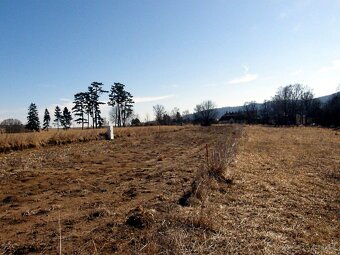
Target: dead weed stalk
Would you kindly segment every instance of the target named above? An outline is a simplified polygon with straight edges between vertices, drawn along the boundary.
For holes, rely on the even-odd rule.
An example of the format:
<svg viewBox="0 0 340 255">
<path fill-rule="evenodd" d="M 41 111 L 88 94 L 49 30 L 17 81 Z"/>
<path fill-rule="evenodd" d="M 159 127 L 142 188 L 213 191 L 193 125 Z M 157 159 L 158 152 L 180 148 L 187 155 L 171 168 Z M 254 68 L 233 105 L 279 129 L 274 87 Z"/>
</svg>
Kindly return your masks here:
<svg viewBox="0 0 340 255">
<path fill-rule="evenodd" d="M 242 134 L 242 128 L 237 128 L 233 131 L 232 136 L 228 137 L 226 141 L 219 141 L 213 145 L 213 149 L 206 143 L 205 150 L 205 161 L 201 168 L 197 172 L 196 176 L 193 181 L 191 185 L 191 189 L 185 192 L 183 196 L 180 198 L 179 203 L 183 206 L 195 205 L 195 200 L 199 200 L 201 206 L 205 206 L 204 205 L 208 199 L 209 195 L 213 190 L 217 189 L 220 183 L 225 184 L 232 184 L 233 180 L 233 177 L 229 170 L 229 166 L 233 160 L 236 153 L 237 146 L 237 142 L 239 138 Z"/>
</svg>

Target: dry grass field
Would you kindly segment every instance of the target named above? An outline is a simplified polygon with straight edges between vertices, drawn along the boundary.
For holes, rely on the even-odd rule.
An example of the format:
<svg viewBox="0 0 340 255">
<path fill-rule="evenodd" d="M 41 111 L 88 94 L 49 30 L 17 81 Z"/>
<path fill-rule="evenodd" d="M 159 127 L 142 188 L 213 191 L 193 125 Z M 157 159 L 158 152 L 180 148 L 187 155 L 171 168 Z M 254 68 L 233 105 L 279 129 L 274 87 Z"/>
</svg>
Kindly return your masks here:
<svg viewBox="0 0 340 255">
<path fill-rule="evenodd" d="M 278 128 L 255 126 L 226 126 L 198 127 L 193 126 L 174 129 L 122 134 L 114 141 L 98 140 L 16 151 L 0 155 L 0 251 L 5 254 L 210 254 L 339 254 L 340 204 L 340 133 L 329 129 L 311 128 Z"/>
<path fill-rule="evenodd" d="M 15 150 L 21 150 L 29 148 L 37 148 L 44 147 L 52 145 L 56 145 L 73 143 L 78 142 L 85 142 L 93 140 L 102 140 L 106 138 L 106 127 L 101 129 L 75 129 L 63 130 L 51 129 L 48 131 L 25 133 L 11 134 L 13 133 L 5 134 L 7 133 L 0 134 L 0 152 L 7 152 Z M 172 130 L 177 130 L 182 127 L 176 126 L 150 126 L 148 127 L 143 127 L 115 128 L 114 131 L 116 137 L 129 136 L 136 136 L 143 135 L 151 133 L 157 133 L 166 132 Z"/>
</svg>

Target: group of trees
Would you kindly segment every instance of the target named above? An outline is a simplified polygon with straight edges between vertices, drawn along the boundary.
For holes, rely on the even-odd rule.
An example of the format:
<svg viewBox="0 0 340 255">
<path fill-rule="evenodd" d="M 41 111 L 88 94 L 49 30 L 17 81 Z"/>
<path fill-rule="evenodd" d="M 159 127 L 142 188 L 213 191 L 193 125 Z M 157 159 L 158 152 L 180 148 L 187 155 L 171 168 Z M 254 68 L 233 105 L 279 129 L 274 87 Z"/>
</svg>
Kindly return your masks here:
<svg viewBox="0 0 340 255">
<path fill-rule="evenodd" d="M 111 106 L 112 106 L 111 114 L 115 126 L 126 126 L 128 119 L 132 116 L 133 110 L 133 106 L 134 102 L 131 93 L 125 90 L 125 85 L 120 83 L 114 83 L 111 87 L 110 92 L 103 89 L 103 83 L 93 82 L 88 88 L 88 92 L 81 92 L 74 95 L 74 107 L 71 109 L 76 117 L 75 122 L 81 125 L 83 130 L 85 123 L 89 129 L 90 125 L 90 117 L 92 120 L 92 128 L 99 128 L 103 126 L 104 120 L 101 115 L 100 105 L 106 104 L 99 100 L 101 95 L 105 93 L 109 93 L 109 101 L 106 103 Z"/>
<path fill-rule="evenodd" d="M 72 116 L 72 112 L 74 113 L 76 123 L 81 124 L 82 129 L 84 129 L 85 125 L 89 128 L 91 123 L 92 128 L 99 128 L 103 126 L 104 120 L 101 115 L 100 105 L 107 104 L 104 102 L 100 101 L 100 96 L 105 93 L 109 93 L 109 101 L 106 103 L 112 107 L 114 113 L 114 122 L 116 126 L 127 126 L 127 121 L 131 118 L 133 111 L 133 106 L 134 102 L 131 93 L 125 90 L 125 85 L 120 83 L 115 83 L 111 87 L 110 93 L 103 89 L 103 83 L 96 82 L 92 82 L 87 91 L 74 94 L 74 106 L 71 112 L 66 106 L 62 111 L 59 106 L 56 106 L 54 112 L 54 124 L 58 129 L 61 127 L 68 130 L 71 127 L 73 118 Z M 28 110 L 27 122 L 26 129 L 33 131 L 40 131 L 40 124 L 37 107 L 34 103 L 31 103 Z M 51 117 L 48 109 L 45 109 L 43 123 L 43 130 L 48 130 L 51 122 Z"/>
<path fill-rule="evenodd" d="M 58 129 L 58 131 L 61 125 L 65 130 L 69 129 L 71 127 L 72 121 L 73 118 L 71 113 L 66 106 L 63 110 L 62 112 L 60 108 L 58 105 L 55 107 L 54 116 L 55 117 L 54 122 Z M 50 116 L 50 115 L 47 109 L 45 109 L 44 122 L 44 129 L 48 130 L 49 123 L 51 119 Z M 46 123 L 45 121 L 46 118 Z"/>
<path fill-rule="evenodd" d="M 263 104 L 259 104 L 254 101 L 246 102 L 240 111 L 236 112 L 227 112 L 218 120 L 221 121 L 228 121 L 245 122 L 251 124 L 264 124 L 285 125 L 308 124 L 314 123 L 326 126 L 340 126 L 340 91 L 323 104 L 320 100 L 314 98 L 313 92 L 307 87 L 297 84 L 279 87 L 276 94 L 269 101 L 265 100 Z M 74 121 L 82 126 L 82 130 L 87 123 L 87 128 L 98 128 L 103 126 L 104 120 L 101 115 L 100 105 L 106 104 L 99 100 L 101 95 L 109 92 L 107 104 L 111 106 L 111 118 L 115 126 L 125 126 L 130 123 L 134 126 L 142 125 L 139 118 L 133 114 L 133 106 L 134 102 L 131 93 L 125 90 L 125 85 L 120 83 L 114 83 L 109 91 L 103 90 L 103 83 L 96 82 L 92 82 L 87 91 L 74 94 L 74 107 L 71 109 L 75 117 Z M 186 111 L 181 114 L 179 109 L 176 106 L 170 113 L 166 111 L 164 106 L 158 104 L 153 107 L 156 123 L 160 125 L 176 125 L 190 122 L 207 126 L 218 121 L 216 106 L 212 101 L 205 101 L 195 106 L 193 115 Z M 25 127 L 19 120 L 11 119 L 7 119 L 0 123 L 1 132 L 21 132 L 25 129 L 33 131 L 40 131 L 40 124 L 37 106 L 32 102 L 28 108 L 27 123 Z M 70 129 L 73 119 L 71 111 L 66 107 L 61 111 L 60 107 L 56 105 L 54 113 L 54 123 L 57 128 Z M 42 130 L 48 130 L 51 122 L 51 117 L 48 109 L 45 109 Z"/>
<path fill-rule="evenodd" d="M 279 88 L 279 89 L 275 96 L 273 97 L 271 102 L 268 101 L 269 107 L 262 109 L 266 115 L 272 116 L 276 124 L 281 125 L 304 124 L 308 119 L 313 118 L 316 111 L 320 106 L 319 101 L 314 99 L 314 95 L 310 89 L 299 84 L 295 84 Z"/>
<path fill-rule="evenodd" d="M 115 125 L 120 127 L 123 126 L 125 127 L 127 125 L 127 121 L 131 116 L 132 118 L 133 110 L 133 106 L 134 102 L 131 93 L 125 90 L 125 85 L 120 83 L 113 83 L 115 84 L 111 86 L 111 89 L 109 95 L 109 100 L 108 105 L 112 106 L 111 115 L 113 121 Z"/>
<path fill-rule="evenodd" d="M 259 104 L 254 101 L 245 103 L 241 111 L 229 113 L 231 112 L 226 113 L 219 119 L 222 121 L 226 121 L 230 120 L 240 122 L 245 122 L 251 124 L 293 125 L 306 124 L 314 123 L 326 126 L 340 126 L 340 93 L 336 94 L 325 103 L 321 103 L 319 99 L 314 98 L 313 92 L 307 87 L 299 84 L 283 86 L 278 89 L 277 93 L 273 96 L 271 100 L 266 100 L 263 104 Z"/>
<path fill-rule="evenodd" d="M 340 127 L 340 92 L 339 92 L 333 96 L 327 103 L 321 106 L 321 108 L 317 109 L 315 114 L 317 122 L 325 126 L 331 126 Z"/>
<path fill-rule="evenodd" d="M 56 106 L 54 114 L 55 120 L 54 118 L 54 122 L 59 130 L 60 125 L 61 126 L 65 129 L 69 129 L 71 126 L 72 117 L 71 113 L 66 106 L 63 111 L 62 113 L 61 110 L 58 105 Z M 33 103 L 31 103 L 28 109 L 27 122 L 26 126 L 24 127 L 28 130 L 33 131 L 39 131 L 40 129 L 40 123 L 37 106 Z M 49 112 L 47 108 L 46 108 L 44 112 L 43 123 L 42 129 L 48 131 L 49 127 L 50 127 L 51 117 Z"/>
<path fill-rule="evenodd" d="M 109 92 L 103 89 L 103 83 L 96 82 L 92 82 L 90 86 L 88 86 L 88 90 L 85 92 L 79 92 L 74 95 L 74 106 L 72 110 L 76 117 L 75 122 L 82 125 L 81 126 L 83 130 L 85 123 L 89 129 L 90 125 L 90 116 L 92 120 L 92 128 L 98 128 L 102 127 L 104 121 L 101 115 L 100 105 L 105 104 L 105 102 L 99 101 L 100 96 L 105 93 Z"/>
<path fill-rule="evenodd" d="M 196 105 L 194 112 L 193 122 L 201 124 L 203 126 L 208 126 L 217 121 L 217 115 L 216 106 L 212 101 L 208 100 L 209 101 L 205 101 L 200 104 Z"/>
<path fill-rule="evenodd" d="M 196 105 L 194 110 L 194 114 L 190 114 L 188 110 L 184 111 L 181 115 L 179 108 L 175 107 L 170 113 L 170 114 L 166 111 L 164 106 L 158 104 L 153 107 L 154 114 L 155 118 L 157 124 L 162 125 L 175 125 L 189 123 L 200 124 L 204 126 L 208 126 L 213 123 L 217 122 L 217 116 L 216 105 L 212 101 L 208 100 Z"/>
<path fill-rule="evenodd" d="M 246 102 L 240 110 L 236 112 L 227 112 L 219 119 L 215 104 L 211 101 L 204 101 L 196 106 L 192 115 L 188 113 L 181 115 L 179 114 L 176 119 L 173 114 L 169 117 L 163 105 L 155 105 L 153 108 L 156 120 L 158 124 L 165 125 L 182 123 L 185 121 L 208 126 L 219 121 L 239 122 L 251 124 L 286 125 L 303 125 L 316 124 L 326 126 L 340 126 L 340 91 L 334 95 L 324 103 L 314 97 L 312 90 L 306 86 L 299 84 L 293 84 L 279 88 L 276 94 L 269 100 L 265 100 L 263 104 L 256 103 L 255 101 Z"/>
<path fill-rule="evenodd" d="M 24 131 L 25 129 L 25 127 L 20 120 L 16 119 L 15 119 L 9 118 L 11 119 L 6 119 L 1 122 L 0 125 L 0 133 L 4 132 L 7 133 L 19 133 Z"/>
<path fill-rule="evenodd" d="M 156 104 L 158 105 L 153 106 L 153 110 L 157 124 L 162 125 L 177 125 L 188 122 L 188 121 L 184 116 L 188 115 L 189 113 L 188 111 L 184 111 L 181 115 L 180 110 L 180 109 L 176 107 L 172 109 L 170 113 L 169 113 L 166 111 L 164 106 L 162 105 Z"/>
</svg>

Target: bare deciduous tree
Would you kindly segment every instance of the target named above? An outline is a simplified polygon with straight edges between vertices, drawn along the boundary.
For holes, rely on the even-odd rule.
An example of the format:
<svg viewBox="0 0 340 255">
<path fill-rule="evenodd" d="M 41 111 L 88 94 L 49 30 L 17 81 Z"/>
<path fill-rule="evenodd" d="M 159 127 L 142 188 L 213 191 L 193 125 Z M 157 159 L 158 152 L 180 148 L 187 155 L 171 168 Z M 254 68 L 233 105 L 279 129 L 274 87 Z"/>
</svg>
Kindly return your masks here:
<svg viewBox="0 0 340 255">
<path fill-rule="evenodd" d="M 273 97 L 272 102 L 273 112 L 275 116 L 275 122 L 278 124 L 285 124 L 283 125 L 295 124 L 297 115 L 308 115 L 309 104 L 313 102 L 312 101 L 314 97 L 312 91 L 307 87 L 305 87 L 300 84 L 295 84 L 279 88 L 279 89 L 275 96 Z"/>
<path fill-rule="evenodd" d="M 257 109 L 257 105 L 255 101 L 250 101 L 252 102 L 246 102 L 243 107 L 244 108 L 244 112 L 246 120 L 249 124 L 251 124 L 256 123 L 257 119 L 258 112 Z"/>
<path fill-rule="evenodd" d="M 163 119 L 163 117 L 166 113 L 166 111 L 163 105 L 156 104 L 158 105 L 153 106 L 153 109 L 156 120 L 159 123 L 157 124 L 161 124 Z"/>
<path fill-rule="evenodd" d="M 199 123 L 204 126 L 210 126 L 215 120 L 216 122 L 217 115 L 216 106 L 212 101 L 208 100 L 209 101 L 205 101 L 200 104 L 196 105 L 195 110 L 194 108 L 195 113 L 194 114 L 194 118 L 195 122 Z"/>
</svg>

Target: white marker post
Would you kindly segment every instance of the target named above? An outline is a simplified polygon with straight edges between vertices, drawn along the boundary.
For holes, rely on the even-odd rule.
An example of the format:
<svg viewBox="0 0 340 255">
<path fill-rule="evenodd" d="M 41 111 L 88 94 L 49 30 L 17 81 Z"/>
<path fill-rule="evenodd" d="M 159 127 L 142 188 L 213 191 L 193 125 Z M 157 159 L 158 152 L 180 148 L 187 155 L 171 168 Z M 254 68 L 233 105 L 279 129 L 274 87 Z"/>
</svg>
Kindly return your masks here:
<svg viewBox="0 0 340 255">
<path fill-rule="evenodd" d="M 114 140 L 113 126 L 111 125 L 110 124 L 107 128 L 107 134 L 108 140 Z"/>
</svg>

